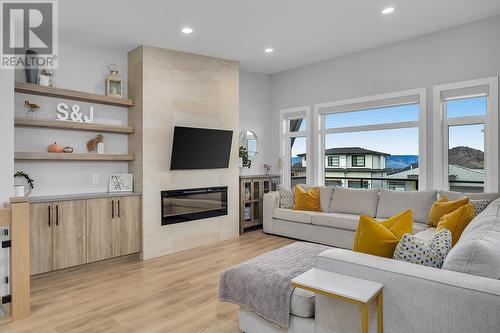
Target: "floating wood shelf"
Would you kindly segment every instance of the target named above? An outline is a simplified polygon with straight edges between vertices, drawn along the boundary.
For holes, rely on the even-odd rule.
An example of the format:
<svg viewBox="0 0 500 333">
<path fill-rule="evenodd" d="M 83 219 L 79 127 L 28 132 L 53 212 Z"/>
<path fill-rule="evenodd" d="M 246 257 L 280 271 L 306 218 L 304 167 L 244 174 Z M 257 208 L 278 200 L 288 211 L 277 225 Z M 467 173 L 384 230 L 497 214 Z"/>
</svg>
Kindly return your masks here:
<svg viewBox="0 0 500 333">
<path fill-rule="evenodd" d="M 15 160 L 31 160 L 46 161 L 50 160 L 71 161 L 134 161 L 134 154 L 107 154 L 85 153 L 56 153 L 34 152 L 15 152 Z"/>
<path fill-rule="evenodd" d="M 133 99 L 123 99 L 101 95 L 90 93 L 44 86 L 26 83 L 16 82 L 15 85 L 15 92 L 22 93 L 67 99 L 93 103 L 109 105 L 121 107 L 130 107 L 134 105 Z"/>
<path fill-rule="evenodd" d="M 22 127 L 52 128 L 57 129 L 67 129 L 72 130 L 91 131 L 102 132 L 115 133 L 130 134 L 134 133 L 134 128 L 127 126 L 121 126 L 101 124 L 89 123 L 82 123 L 69 121 L 49 120 L 36 119 L 24 118 L 15 118 L 15 126 Z"/>
</svg>

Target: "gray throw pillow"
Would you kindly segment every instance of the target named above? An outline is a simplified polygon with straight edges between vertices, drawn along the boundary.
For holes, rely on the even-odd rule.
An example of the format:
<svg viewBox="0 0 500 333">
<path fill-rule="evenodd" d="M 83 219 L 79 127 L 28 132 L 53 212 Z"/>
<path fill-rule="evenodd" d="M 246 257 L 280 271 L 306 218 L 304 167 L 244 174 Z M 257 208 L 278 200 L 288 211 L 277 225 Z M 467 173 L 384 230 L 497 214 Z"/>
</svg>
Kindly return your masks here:
<svg viewBox="0 0 500 333">
<path fill-rule="evenodd" d="M 292 209 L 294 205 L 294 191 L 285 187 L 281 185 L 279 185 L 278 189 L 279 193 L 280 203 L 280 208 Z"/>
<path fill-rule="evenodd" d="M 393 258 L 400 261 L 404 261 L 412 263 L 437 268 L 441 268 L 448 253 L 452 247 L 452 236 L 450 230 L 444 229 L 433 236 L 430 240 L 426 241 L 420 239 L 408 233 L 404 234 L 397 246 L 395 250 Z"/>
</svg>

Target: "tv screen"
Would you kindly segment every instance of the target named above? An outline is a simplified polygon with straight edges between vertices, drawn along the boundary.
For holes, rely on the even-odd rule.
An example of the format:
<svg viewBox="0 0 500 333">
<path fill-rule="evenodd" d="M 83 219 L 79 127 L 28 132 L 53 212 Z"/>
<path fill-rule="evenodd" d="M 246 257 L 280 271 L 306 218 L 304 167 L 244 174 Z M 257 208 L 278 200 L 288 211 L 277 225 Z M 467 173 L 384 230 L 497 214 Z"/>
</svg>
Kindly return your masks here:
<svg viewBox="0 0 500 333">
<path fill-rule="evenodd" d="M 175 126 L 174 130 L 174 134 L 170 170 L 206 169 L 228 168 L 232 141 L 233 131 L 184 127 Z"/>
</svg>

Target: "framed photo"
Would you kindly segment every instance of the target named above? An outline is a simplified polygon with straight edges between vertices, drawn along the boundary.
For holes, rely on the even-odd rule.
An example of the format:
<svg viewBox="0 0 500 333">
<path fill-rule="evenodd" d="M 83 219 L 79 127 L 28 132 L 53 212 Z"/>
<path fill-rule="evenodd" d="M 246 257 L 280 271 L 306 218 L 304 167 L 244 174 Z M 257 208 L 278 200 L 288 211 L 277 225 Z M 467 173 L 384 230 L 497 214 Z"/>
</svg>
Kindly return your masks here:
<svg viewBox="0 0 500 333">
<path fill-rule="evenodd" d="M 111 174 L 109 180 L 109 192 L 132 192 L 133 190 L 133 174 Z"/>
</svg>

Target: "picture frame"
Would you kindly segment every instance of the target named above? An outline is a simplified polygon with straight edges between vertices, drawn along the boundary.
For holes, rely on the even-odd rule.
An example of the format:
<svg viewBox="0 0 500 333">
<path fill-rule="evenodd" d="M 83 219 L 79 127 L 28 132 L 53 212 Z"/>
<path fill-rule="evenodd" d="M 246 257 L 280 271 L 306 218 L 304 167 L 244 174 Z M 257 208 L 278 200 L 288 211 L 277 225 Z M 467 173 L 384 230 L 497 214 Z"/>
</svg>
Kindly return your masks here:
<svg viewBox="0 0 500 333">
<path fill-rule="evenodd" d="M 109 185 L 108 192 L 112 193 L 121 192 L 132 192 L 133 190 L 133 174 L 111 174 L 109 177 Z"/>
</svg>

